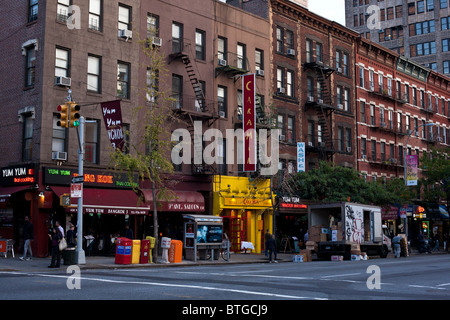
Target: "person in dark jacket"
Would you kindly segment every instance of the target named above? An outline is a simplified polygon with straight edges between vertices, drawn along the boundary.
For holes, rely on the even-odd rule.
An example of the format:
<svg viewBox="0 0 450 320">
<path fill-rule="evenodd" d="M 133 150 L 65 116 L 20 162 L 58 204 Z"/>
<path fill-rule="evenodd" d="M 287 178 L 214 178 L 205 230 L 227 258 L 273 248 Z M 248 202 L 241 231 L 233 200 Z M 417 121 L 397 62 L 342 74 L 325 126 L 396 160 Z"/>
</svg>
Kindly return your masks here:
<svg viewBox="0 0 450 320">
<path fill-rule="evenodd" d="M 274 254 L 274 262 L 278 262 L 277 260 L 276 243 L 276 242 L 273 236 L 272 236 L 268 239 L 267 243 L 267 247 L 269 256 L 269 263 L 272 263 L 272 254 Z"/>
<path fill-rule="evenodd" d="M 52 246 L 51 255 L 52 253 L 52 259 L 49 268 L 58 268 L 60 267 L 60 263 L 61 257 L 59 247 L 59 242 L 63 237 L 61 233 L 57 228 L 52 228 L 52 232 L 49 236 L 51 240 Z"/>
<path fill-rule="evenodd" d="M 67 243 L 69 248 L 72 248 L 76 246 L 76 236 L 75 227 L 71 222 L 69 225 L 69 229 L 67 232 L 66 237 Z"/>
<path fill-rule="evenodd" d="M 30 220 L 29 216 L 25 216 L 25 222 L 23 228 L 24 248 L 23 252 L 23 256 L 18 259 L 23 260 L 25 259 L 29 261 L 32 257 L 31 241 L 34 239 L 34 228 Z M 29 250 L 30 257 L 28 258 L 27 259 L 27 254 Z"/>
</svg>

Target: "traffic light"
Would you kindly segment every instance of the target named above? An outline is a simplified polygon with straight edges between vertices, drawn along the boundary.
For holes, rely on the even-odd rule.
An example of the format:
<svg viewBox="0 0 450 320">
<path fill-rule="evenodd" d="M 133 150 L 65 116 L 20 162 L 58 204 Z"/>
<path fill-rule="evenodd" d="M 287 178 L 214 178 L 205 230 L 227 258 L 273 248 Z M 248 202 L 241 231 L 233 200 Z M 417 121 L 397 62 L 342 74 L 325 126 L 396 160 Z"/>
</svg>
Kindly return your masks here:
<svg viewBox="0 0 450 320">
<path fill-rule="evenodd" d="M 59 119 L 57 122 L 57 126 L 59 126 L 63 128 L 68 128 L 69 126 L 69 115 L 68 110 L 69 112 L 69 106 L 66 102 L 65 104 L 59 105 L 57 108 L 58 113 L 57 118 Z"/>
<path fill-rule="evenodd" d="M 80 114 L 79 115 L 80 106 L 74 102 L 69 102 L 70 107 L 69 122 L 69 126 L 72 127 L 77 127 L 79 126 L 79 122 Z"/>
</svg>

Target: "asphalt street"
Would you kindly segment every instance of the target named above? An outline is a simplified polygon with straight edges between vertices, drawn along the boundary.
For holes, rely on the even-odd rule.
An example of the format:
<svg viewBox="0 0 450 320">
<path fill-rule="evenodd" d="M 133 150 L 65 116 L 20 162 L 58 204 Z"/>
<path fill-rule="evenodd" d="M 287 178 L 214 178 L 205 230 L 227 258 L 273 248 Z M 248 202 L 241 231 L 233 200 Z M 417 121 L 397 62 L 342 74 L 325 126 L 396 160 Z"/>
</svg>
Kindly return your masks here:
<svg viewBox="0 0 450 320">
<path fill-rule="evenodd" d="M 181 301 L 206 300 L 236 301 L 255 300 L 306 300 L 448 300 L 450 296 L 450 254 L 413 256 L 397 259 L 378 259 L 363 261 L 316 261 L 305 263 L 256 263 L 252 264 L 191 266 L 164 268 L 133 268 L 81 270 L 76 267 L 34 271 L 0 270 L 0 300 L 66 300 L 177 300 Z"/>
</svg>

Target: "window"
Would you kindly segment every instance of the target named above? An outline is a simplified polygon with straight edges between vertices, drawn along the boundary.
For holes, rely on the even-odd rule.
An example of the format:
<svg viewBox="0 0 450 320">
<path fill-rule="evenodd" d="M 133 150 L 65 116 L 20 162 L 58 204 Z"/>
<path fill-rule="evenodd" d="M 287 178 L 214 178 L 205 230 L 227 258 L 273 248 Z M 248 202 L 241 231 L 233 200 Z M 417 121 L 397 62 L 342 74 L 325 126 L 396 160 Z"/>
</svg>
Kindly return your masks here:
<svg viewBox="0 0 450 320">
<path fill-rule="evenodd" d="M 351 140 L 351 129 L 349 128 L 345 128 L 345 147 L 346 147 L 345 151 L 347 152 L 351 152 L 351 145 L 352 147 Z"/>
<path fill-rule="evenodd" d="M 343 109 L 343 89 L 342 87 L 338 85 L 336 88 L 337 107 L 340 109 Z"/>
<path fill-rule="evenodd" d="M 376 161 L 377 160 L 376 155 L 376 140 L 371 140 L 371 159 L 372 161 Z"/>
<path fill-rule="evenodd" d="M 446 60 L 448 61 L 443 61 L 443 73 L 446 74 L 450 74 L 450 61 Z"/>
<path fill-rule="evenodd" d="M 264 70 L 264 51 L 259 49 L 255 49 L 255 70 Z"/>
<path fill-rule="evenodd" d="M 174 104 L 173 108 L 177 109 L 181 109 L 183 106 L 183 77 L 179 75 L 173 74 L 172 77 L 172 93 L 171 98 L 175 99 Z"/>
<path fill-rule="evenodd" d="M 425 55 L 436 54 L 436 45 L 435 41 L 430 41 L 432 42 L 421 43 L 413 45 L 410 46 L 411 54 L 411 56 L 420 56 Z"/>
<path fill-rule="evenodd" d="M 218 59 L 221 60 L 227 60 L 227 39 L 222 37 L 218 37 Z"/>
<path fill-rule="evenodd" d="M 159 71 L 153 68 L 147 68 L 147 76 L 146 101 L 149 102 L 156 102 L 159 88 Z"/>
<path fill-rule="evenodd" d="M 287 49 L 294 49 L 294 33 L 292 31 L 288 30 L 286 30 L 286 45 Z"/>
<path fill-rule="evenodd" d="M 441 9 L 446 8 L 447 8 L 448 4 L 447 5 L 447 0 L 440 0 L 440 7 Z"/>
<path fill-rule="evenodd" d="M 450 25 L 450 17 L 445 17 L 441 18 L 441 30 L 448 30 Z"/>
<path fill-rule="evenodd" d="M 314 97 L 314 79 L 311 77 L 307 77 L 307 91 L 308 101 L 310 97 Z"/>
<path fill-rule="evenodd" d="M 381 142 L 380 147 L 381 161 L 385 161 L 386 159 L 386 155 L 385 142 Z"/>
<path fill-rule="evenodd" d="M 363 88 L 364 88 L 364 68 L 360 66 L 359 69 L 359 86 Z"/>
<path fill-rule="evenodd" d="M 172 134 L 172 138 L 173 140 L 176 144 L 174 148 L 173 147 L 173 151 L 178 151 L 177 154 L 178 152 L 177 156 L 181 158 L 183 157 L 183 153 L 184 151 L 182 147 L 183 145 L 183 136 L 180 132 L 176 131 L 173 131 Z M 172 163 L 174 170 L 175 171 L 179 172 L 182 171 L 183 164 L 182 163 L 176 164 L 172 162 Z"/>
<path fill-rule="evenodd" d="M 366 115 L 365 111 L 366 107 L 365 108 L 365 103 L 364 101 L 360 101 L 360 120 L 362 123 L 366 123 Z"/>
<path fill-rule="evenodd" d="M 423 0 L 421 1 L 417 1 L 417 13 L 424 13 L 425 11 L 425 1 Z"/>
<path fill-rule="evenodd" d="M 237 46 L 237 67 L 241 69 L 246 69 L 246 45 L 244 44 L 238 43 Z"/>
<path fill-rule="evenodd" d="M 370 105 L 370 119 L 371 119 L 370 123 L 371 125 L 375 125 L 375 105 L 371 104 Z"/>
<path fill-rule="evenodd" d="M 308 63 L 312 62 L 313 53 L 312 44 L 312 40 L 307 39 L 306 42 L 306 62 Z"/>
<path fill-rule="evenodd" d="M 427 11 L 433 11 L 434 9 L 434 0 L 426 0 Z"/>
<path fill-rule="evenodd" d="M 92 121 L 86 121 L 85 128 L 85 160 L 87 163 L 98 164 L 99 162 L 99 128 L 100 128 L 98 120 Z"/>
<path fill-rule="evenodd" d="M 66 150 L 66 129 L 61 127 L 56 124 L 59 120 L 55 114 L 53 117 L 53 124 L 52 145 L 52 151 L 65 152 Z"/>
<path fill-rule="evenodd" d="M 58 0 L 57 5 L 57 21 L 62 22 L 66 22 L 68 18 L 69 14 L 69 12 L 70 0 Z"/>
<path fill-rule="evenodd" d="M 287 142 L 292 143 L 296 142 L 295 141 L 295 117 L 291 116 L 288 116 L 287 133 Z"/>
<path fill-rule="evenodd" d="M 396 17 L 397 19 L 402 17 L 403 12 L 402 11 L 402 5 L 399 5 L 395 7 L 396 15 Z"/>
<path fill-rule="evenodd" d="M 430 20 L 428 21 L 420 22 L 412 24 L 409 25 L 409 28 L 410 36 L 420 35 L 424 34 L 433 33 L 435 32 L 435 24 L 434 20 Z"/>
<path fill-rule="evenodd" d="M 340 151 L 344 151 L 344 128 L 342 127 L 338 127 L 338 150 Z"/>
<path fill-rule="evenodd" d="M 88 60 L 87 81 L 87 90 L 99 93 L 101 92 L 101 58 L 97 56 L 92 55 L 88 55 Z"/>
<path fill-rule="evenodd" d="M 118 30 L 132 30 L 131 21 L 131 9 L 130 7 L 119 4 L 118 23 Z"/>
<path fill-rule="evenodd" d="M 350 112 L 351 111 L 350 108 L 350 89 L 346 88 L 344 88 L 343 95 L 343 103 L 344 111 Z"/>
<path fill-rule="evenodd" d="M 415 4 L 413 1 L 412 3 L 408 3 L 408 15 L 414 15 L 415 13 Z"/>
<path fill-rule="evenodd" d="M 315 142 L 315 127 L 314 129 L 315 124 L 314 121 L 310 120 L 308 122 L 308 131 L 307 140 L 307 144 L 311 146 L 314 146 Z"/>
<path fill-rule="evenodd" d="M 218 86 L 218 89 L 217 94 L 218 100 L 219 112 L 223 112 L 223 114 L 226 118 L 227 116 L 227 88 L 222 86 Z"/>
<path fill-rule="evenodd" d="M 387 78 L 387 82 L 388 90 L 387 92 L 389 96 L 392 96 L 392 78 Z"/>
<path fill-rule="evenodd" d="M 367 153 L 366 147 L 367 149 L 366 143 L 366 141 L 367 143 L 366 138 L 361 138 L 361 156 L 365 156 L 367 155 L 366 151 Z"/>
<path fill-rule="evenodd" d="M 61 48 L 56 47 L 55 68 L 55 76 L 70 77 L 70 69 L 69 71 L 70 64 L 69 60 L 70 58 L 69 49 Z"/>
<path fill-rule="evenodd" d="M 450 39 L 442 39 L 442 50 L 443 52 L 447 52 L 449 51 L 449 47 Z"/>
<path fill-rule="evenodd" d="M 323 62 L 323 45 L 320 43 L 316 43 L 316 61 L 319 62 Z"/>
<path fill-rule="evenodd" d="M 285 116 L 281 114 L 278 114 L 277 119 L 277 128 L 280 129 L 280 136 L 279 140 L 283 142 L 287 140 L 286 139 L 285 133 L 286 135 L 285 128 Z"/>
<path fill-rule="evenodd" d="M 149 13 L 147 16 L 147 37 L 148 39 L 152 39 L 154 37 L 159 37 L 159 16 L 152 14 Z"/>
<path fill-rule="evenodd" d="M 283 88 L 285 89 L 284 69 L 282 68 L 277 68 L 277 89 L 282 89 Z M 280 90 L 277 91 L 281 93 Z"/>
<path fill-rule="evenodd" d="M 196 52 L 196 58 L 200 60 L 205 60 L 205 46 L 206 48 L 205 39 L 205 31 L 200 30 L 196 30 L 195 34 Z"/>
<path fill-rule="evenodd" d="M 36 63 L 35 47 L 33 44 L 32 46 L 26 47 L 25 50 L 26 63 L 25 74 L 25 87 L 30 87 L 34 85 L 35 83 L 35 61 Z"/>
<path fill-rule="evenodd" d="M 89 0 L 89 29 L 92 30 L 98 31 L 102 31 L 102 4 L 101 0 Z"/>
<path fill-rule="evenodd" d="M 182 52 L 183 48 L 183 25 L 175 22 L 173 22 L 172 25 L 172 53 L 177 53 Z"/>
<path fill-rule="evenodd" d="M 123 62 L 118 62 L 117 81 L 117 96 L 123 98 L 129 99 L 130 97 L 130 64 Z"/>
<path fill-rule="evenodd" d="M 276 40 L 277 38 L 276 47 L 277 45 L 276 50 L 279 53 L 284 53 L 284 29 L 280 27 L 277 27 L 276 30 Z"/>
<path fill-rule="evenodd" d="M 418 105 L 417 96 L 417 88 L 413 87 L 412 90 L 413 101 L 413 105 L 417 106 Z"/>
<path fill-rule="evenodd" d="M 31 22 L 37 20 L 38 16 L 38 0 L 29 0 L 28 7 L 28 22 Z"/>
<path fill-rule="evenodd" d="M 394 7 L 388 7 L 387 10 L 387 20 L 391 20 L 394 19 Z"/>
<path fill-rule="evenodd" d="M 288 70 L 286 73 L 286 86 L 287 84 L 286 91 L 286 95 L 290 97 L 294 97 L 294 72 Z"/>
<path fill-rule="evenodd" d="M 24 114 L 23 117 L 23 130 L 22 151 L 22 161 L 28 161 L 32 160 L 33 142 L 32 144 L 33 132 L 33 119 L 32 114 Z"/>
</svg>

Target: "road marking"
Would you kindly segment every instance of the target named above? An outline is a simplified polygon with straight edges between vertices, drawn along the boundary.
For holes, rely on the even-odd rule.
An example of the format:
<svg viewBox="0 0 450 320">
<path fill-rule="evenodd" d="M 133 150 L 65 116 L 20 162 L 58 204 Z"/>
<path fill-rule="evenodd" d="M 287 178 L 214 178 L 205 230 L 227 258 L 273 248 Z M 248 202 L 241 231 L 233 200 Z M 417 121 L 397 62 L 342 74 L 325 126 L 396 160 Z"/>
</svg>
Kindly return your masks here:
<svg viewBox="0 0 450 320">
<path fill-rule="evenodd" d="M 325 298 L 309 297 L 279 294 L 273 293 L 253 291 L 236 289 L 220 288 L 194 285 L 176 284 L 167 283 L 149 282 L 127 281 L 121 280 L 103 279 L 97 278 L 81 277 L 80 280 L 90 281 L 94 281 L 107 283 L 122 284 L 127 284 L 146 285 L 153 286 L 172 287 L 190 289 L 217 291 L 229 292 L 243 294 L 253 295 L 264 296 L 287 299 L 289 299 L 328 300 Z M 14 272 L 4 272 L 0 271 L 0 274 L 10 274 L 30 276 L 43 277 L 67 278 L 70 276 L 60 275 L 44 274 L 36 273 Z"/>
<path fill-rule="evenodd" d="M 194 272 L 183 271 L 179 271 L 175 273 L 189 274 L 216 275 L 224 276 L 237 277 L 251 277 L 272 278 L 280 279 L 299 280 L 311 280 L 314 278 L 308 277 L 283 276 L 265 275 L 249 274 L 235 272 L 225 273 L 214 273 Z M 266 271 L 268 270 L 263 270 Z"/>
<path fill-rule="evenodd" d="M 422 288 L 434 289 L 439 290 L 446 290 L 446 288 L 442 288 L 434 286 L 430 286 L 414 285 L 409 285 L 409 287 Z"/>
<path fill-rule="evenodd" d="M 340 274 L 334 275 L 322 276 L 321 279 L 336 277 L 350 276 L 355 275 L 360 275 L 363 273 L 351 273 L 347 274 Z"/>
</svg>

